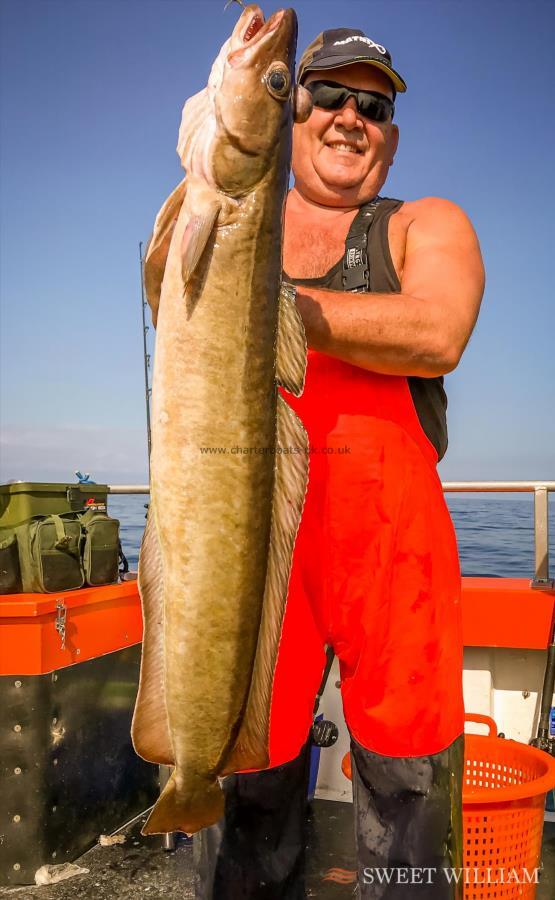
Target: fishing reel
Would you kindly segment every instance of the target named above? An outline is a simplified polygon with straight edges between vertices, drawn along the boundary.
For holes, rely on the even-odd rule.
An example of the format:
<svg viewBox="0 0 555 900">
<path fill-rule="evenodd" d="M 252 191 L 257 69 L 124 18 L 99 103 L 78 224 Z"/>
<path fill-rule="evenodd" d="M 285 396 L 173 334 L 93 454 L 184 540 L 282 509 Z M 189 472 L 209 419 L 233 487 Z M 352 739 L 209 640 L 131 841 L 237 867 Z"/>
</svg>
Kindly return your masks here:
<svg viewBox="0 0 555 900">
<path fill-rule="evenodd" d="M 332 721 L 321 719 L 314 722 L 312 728 L 312 743 L 321 748 L 327 748 L 333 746 L 337 741 L 339 734 L 338 728 Z"/>
</svg>

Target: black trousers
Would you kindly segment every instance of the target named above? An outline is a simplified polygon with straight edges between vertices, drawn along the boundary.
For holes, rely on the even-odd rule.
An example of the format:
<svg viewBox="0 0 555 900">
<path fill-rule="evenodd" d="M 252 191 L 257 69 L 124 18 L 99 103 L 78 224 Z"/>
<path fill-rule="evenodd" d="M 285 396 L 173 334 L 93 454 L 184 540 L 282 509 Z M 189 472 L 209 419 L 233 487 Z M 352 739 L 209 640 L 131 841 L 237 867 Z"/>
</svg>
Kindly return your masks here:
<svg viewBox="0 0 555 900">
<path fill-rule="evenodd" d="M 447 872 L 462 867 L 462 786 L 464 739 L 462 735 L 448 749 L 431 756 L 401 759 L 381 756 L 365 749 L 352 739 L 351 746 L 355 829 L 358 861 L 358 892 L 363 900 L 411 900 L 415 896 L 422 900 L 459 900 L 463 890 Z M 225 816 L 222 821 L 194 836 L 197 900 L 301 900 L 305 897 L 306 803 L 310 758 L 310 742 L 306 743 L 299 756 L 289 763 L 263 772 L 229 776 L 223 783 L 226 799 Z"/>
</svg>

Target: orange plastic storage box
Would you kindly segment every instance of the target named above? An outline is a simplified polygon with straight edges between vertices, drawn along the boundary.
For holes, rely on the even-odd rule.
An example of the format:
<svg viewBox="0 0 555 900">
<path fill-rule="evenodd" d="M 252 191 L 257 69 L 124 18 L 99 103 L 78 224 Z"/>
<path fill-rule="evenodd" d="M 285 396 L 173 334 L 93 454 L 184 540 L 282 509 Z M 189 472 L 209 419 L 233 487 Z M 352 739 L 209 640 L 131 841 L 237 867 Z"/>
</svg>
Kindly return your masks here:
<svg viewBox="0 0 555 900">
<path fill-rule="evenodd" d="M 159 790 L 158 768 L 144 762 L 134 753 L 129 736 L 139 674 L 142 621 L 136 581 L 56 594 L 0 594 L 0 826 L 3 839 L 0 855 L 0 884 L 31 884 L 39 866 L 75 860 L 97 841 L 99 834 L 112 832 L 151 805 Z"/>
</svg>

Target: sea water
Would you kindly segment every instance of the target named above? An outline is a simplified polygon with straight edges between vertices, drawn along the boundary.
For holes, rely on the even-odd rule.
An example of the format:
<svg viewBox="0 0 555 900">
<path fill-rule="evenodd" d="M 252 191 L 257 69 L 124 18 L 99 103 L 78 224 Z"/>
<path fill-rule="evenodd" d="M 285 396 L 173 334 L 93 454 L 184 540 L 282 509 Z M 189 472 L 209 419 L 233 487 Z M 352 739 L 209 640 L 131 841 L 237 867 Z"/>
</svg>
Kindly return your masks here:
<svg viewBox="0 0 555 900">
<path fill-rule="evenodd" d="M 534 573 L 534 503 L 532 494 L 504 495 L 459 495 L 455 496 L 445 495 L 456 529 L 462 573 L 467 576 L 510 577 L 532 578 Z M 115 495 L 109 497 L 109 513 L 120 520 L 122 545 L 131 569 L 136 571 L 140 544 L 145 524 L 146 505 L 149 499 L 148 495 Z M 551 577 L 555 577 L 555 496 L 550 497 L 550 541 Z"/>
</svg>

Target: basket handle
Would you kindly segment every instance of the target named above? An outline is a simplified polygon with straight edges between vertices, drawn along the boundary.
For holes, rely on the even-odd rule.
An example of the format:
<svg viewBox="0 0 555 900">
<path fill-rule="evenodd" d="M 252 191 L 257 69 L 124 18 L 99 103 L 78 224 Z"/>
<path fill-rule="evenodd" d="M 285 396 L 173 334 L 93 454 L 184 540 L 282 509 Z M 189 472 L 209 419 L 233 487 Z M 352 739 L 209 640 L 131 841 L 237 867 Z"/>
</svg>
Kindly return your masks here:
<svg viewBox="0 0 555 900">
<path fill-rule="evenodd" d="M 464 718 L 465 722 L 471 722 L 488 725 L 489 731 L 488 737 L 497 737 L 498 732 L 496 723 L 492 717 L 483 714 L 473 713 L 465 713 Z"/>
</svg>

